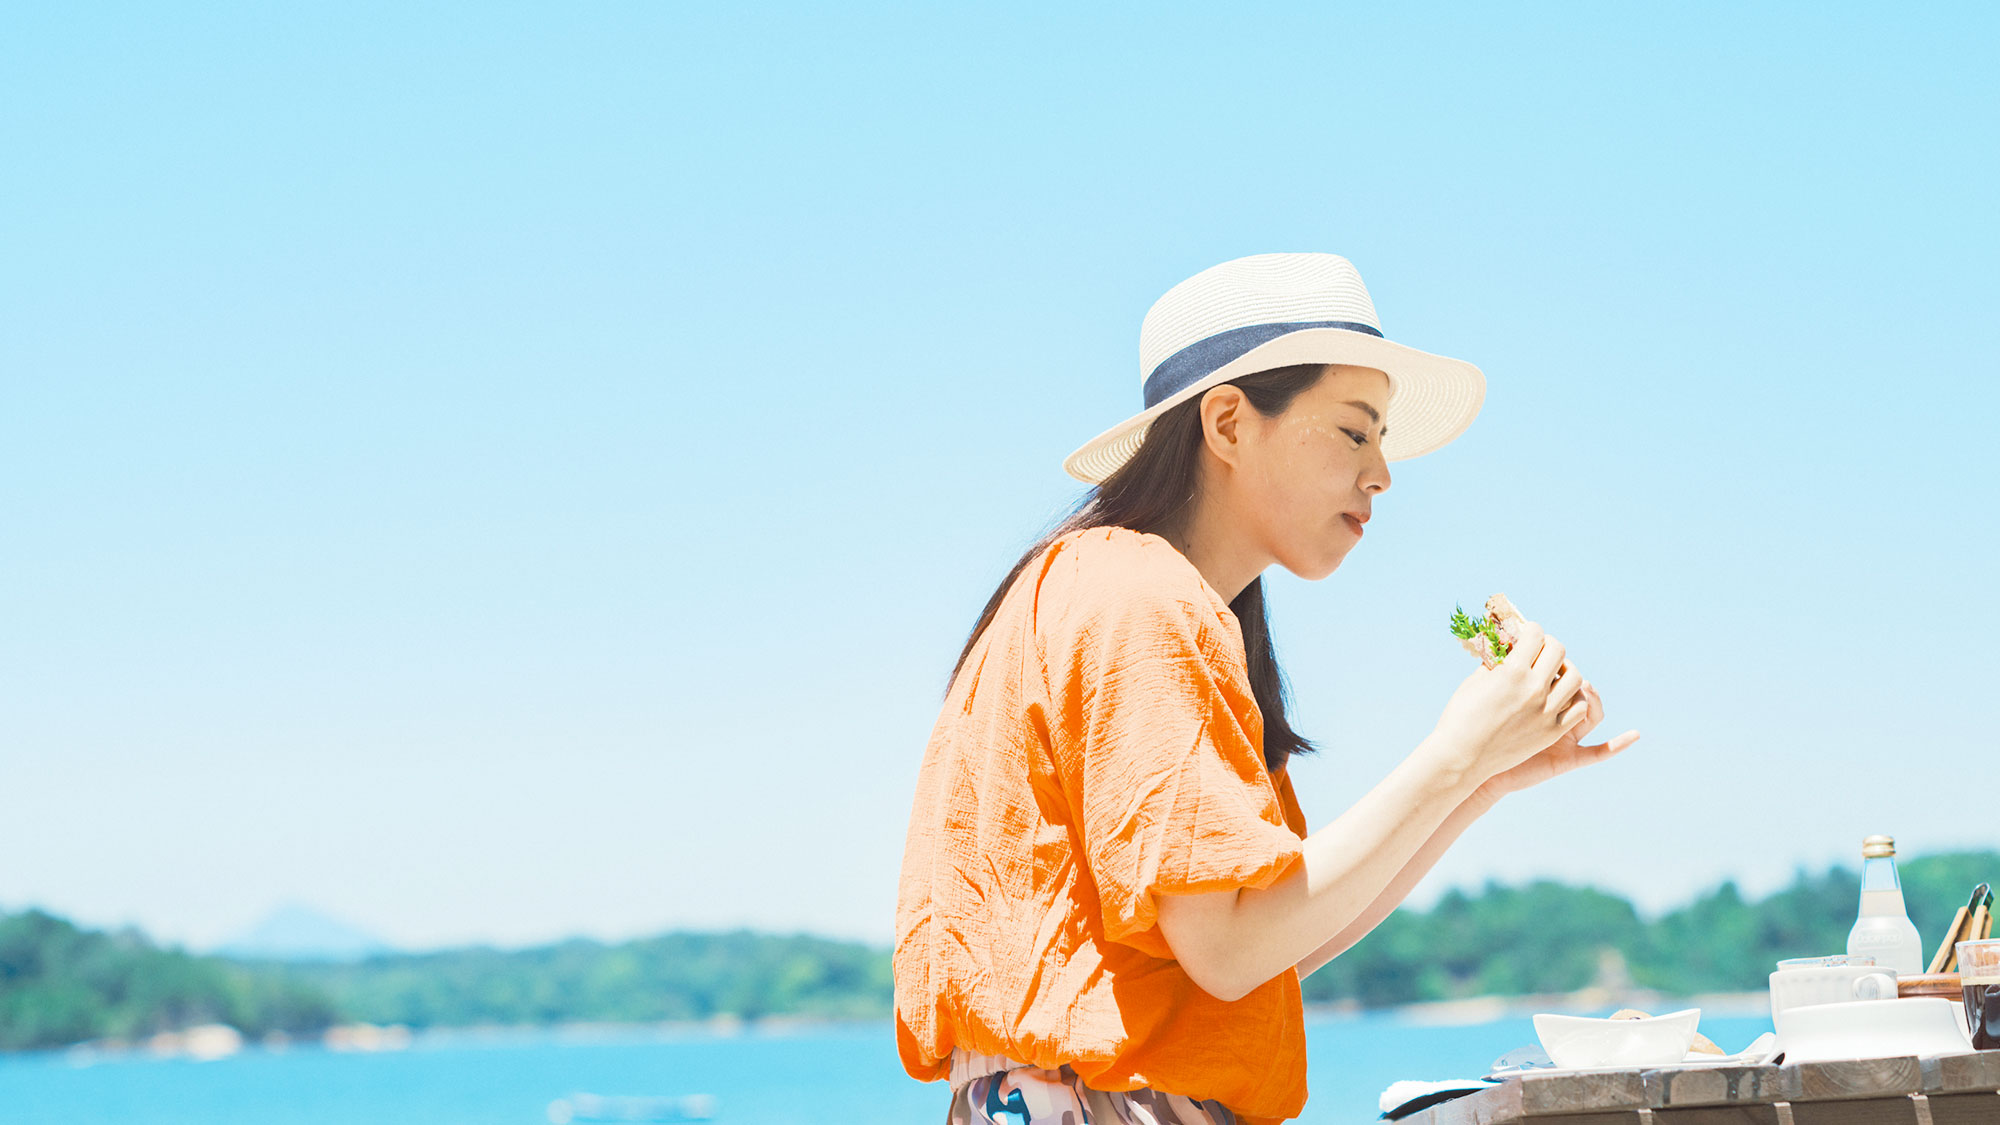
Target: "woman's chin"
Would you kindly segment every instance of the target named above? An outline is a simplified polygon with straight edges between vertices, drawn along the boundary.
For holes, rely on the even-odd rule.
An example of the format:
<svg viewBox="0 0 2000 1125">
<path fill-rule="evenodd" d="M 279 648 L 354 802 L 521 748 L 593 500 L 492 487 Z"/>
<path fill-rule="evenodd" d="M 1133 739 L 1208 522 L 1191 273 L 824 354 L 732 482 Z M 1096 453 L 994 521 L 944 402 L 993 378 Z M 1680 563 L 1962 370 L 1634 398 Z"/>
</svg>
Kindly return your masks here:
<svg viewBox="0 0 2000 1125">
<path fill-rule="evenodd" d="M 1339 568 L 1350 548 L 1346 548 L 1330 555 L 1321 554 L 1299 559 L 1295 562 L 1284 562 L 1285 568 L 1296 576 L 1309 581 L 1319 581 L 1329 576 Z"/>
</svg>

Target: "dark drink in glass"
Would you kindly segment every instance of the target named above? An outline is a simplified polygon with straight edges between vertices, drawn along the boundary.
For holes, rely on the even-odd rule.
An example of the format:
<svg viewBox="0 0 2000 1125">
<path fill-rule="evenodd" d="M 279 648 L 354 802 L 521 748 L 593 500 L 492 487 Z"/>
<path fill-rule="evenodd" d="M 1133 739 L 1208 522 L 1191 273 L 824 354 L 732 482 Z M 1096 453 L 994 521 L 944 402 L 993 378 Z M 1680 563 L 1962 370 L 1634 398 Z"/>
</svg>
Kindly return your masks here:
<svg viewBox="0 0 2000 1125">
<path fill-rule="evenodd" d="M 2000 940 L 1985 939 L 1955 943 L 1955 952 L 1963 990 L 1966 1016 L 1974 1048 L 1982 1050 L 2000 1049 Z"/>
<path fill-rule="evenodd" d="M 2000 1049 L 2000 975 L 1990 979 L 1977 981 L 1969 979 L 1962 980 L 1965 1009 L 1974 1048 L 1981 1050 Z"/>
</svg>

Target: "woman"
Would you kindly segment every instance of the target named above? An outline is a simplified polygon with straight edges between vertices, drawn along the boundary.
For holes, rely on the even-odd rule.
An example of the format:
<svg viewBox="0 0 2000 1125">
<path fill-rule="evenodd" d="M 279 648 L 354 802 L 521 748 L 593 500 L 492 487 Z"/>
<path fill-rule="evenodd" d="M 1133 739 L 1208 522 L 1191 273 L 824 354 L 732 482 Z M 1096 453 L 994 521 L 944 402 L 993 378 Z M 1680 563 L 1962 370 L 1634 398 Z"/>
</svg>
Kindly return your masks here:
<svg viewBox="0 0 2000 1125">
<path fill-rule="evenodd" d="M 1333 823 L 1309 834 L 1286 768 L 1291 755 L 1313 749 L 1287 722 L 1283 682 L 1268 636 L 1260 573 L 1273 563 L 1314 581 L 1338 568 L 1391 483 L 1387 463 L 1449 443 L 1477 414 L 1485 383 L 1477 368 L 1386 341 L 1354 267 L 1334 254 L 1275 254 L 1224 262 L 1176 286 L 1149 311 L 1140 334 L 1146 410 L 1076 451 L 1065 467 L 1096 487 L 1077 510 L 1026 553 L 988 603 L 961 654 L 922 764 L 901 877 L 895 969 L 899 1053 L 913 1077 L 952 1081 L 951 1122 L 1280 1122 L 1302 1110 L 1306 1095 L 1300 979 L 1358 941 L 1388 915 L 1463 830 L 1502 796 L 1624 749 L 1637 733 L 1586 747 L 1578 739 L 1600 720 L 1601 702 L 1554 641 L 1531 623 L 1500 667 L 1475 671 L 1452 694 L 1433 732 L 1385 779 Z"/>
</svg>

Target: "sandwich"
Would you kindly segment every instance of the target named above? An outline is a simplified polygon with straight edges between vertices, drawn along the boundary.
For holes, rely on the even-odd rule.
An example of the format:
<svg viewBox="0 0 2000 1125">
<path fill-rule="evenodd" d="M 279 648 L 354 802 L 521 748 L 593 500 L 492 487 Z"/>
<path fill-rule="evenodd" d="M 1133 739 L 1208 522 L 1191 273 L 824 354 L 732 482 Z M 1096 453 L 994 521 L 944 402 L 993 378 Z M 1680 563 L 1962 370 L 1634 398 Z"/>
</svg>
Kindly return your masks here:
<svg viewBox="0 0 2000 1125">
<path fill-rule="evenodd" d="M 1466 614 L 1461 607 L 1456 607 L 1451 619 L 1451 630 L 1469 652 L 1478 657 L 1487 668 L 1494 668 L 1503 661 L 1517 639 L 1526 620 L 1503 594 L 1495 594 L 1485 602 L 1483 617 L 1475 619 Z"/>
<path fill-rule="evenodd" d="M 1697 1032 L 1693 1037 L 1690 1047 L 1690 1053 L 1698 1053 L 1724 1057 L 1727 1053 L 1712 1041 Z M 1653 1018 L 1643 1011 L 1635 1009 L 1622 1009 L 1613 1013 L 1609 1018 L 1614 1020 L 1631 1019 L 1646 1019 Z"/>
</svg>

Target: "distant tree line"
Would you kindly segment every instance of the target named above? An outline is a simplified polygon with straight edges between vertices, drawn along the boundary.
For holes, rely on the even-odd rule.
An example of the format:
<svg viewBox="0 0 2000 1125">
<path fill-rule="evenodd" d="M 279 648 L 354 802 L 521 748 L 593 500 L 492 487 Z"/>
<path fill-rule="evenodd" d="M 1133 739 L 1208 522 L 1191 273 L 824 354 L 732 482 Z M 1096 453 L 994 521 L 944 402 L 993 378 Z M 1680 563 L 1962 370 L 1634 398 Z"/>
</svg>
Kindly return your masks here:
<svg viewBox="0 0 2000 1125">
<path fill-rule="evenodd" d="M 108 933 L 85 930 L 38 909 L 0 916 L 0 1051 L 45 1047 L 103 1038 L 136 1039 L 200 1024 L 225 1023 L 252 1037 L 275 1032 L 308 1032 L 323 1029 L 337 1019 L 334 1001 L 322 990 L 269 973 L 215 958 L 155 947 L 136 929 Z"/>
<path fill-rule="evenodd" d="M 1518 888 L 1490 883 L 1477 893 L 1451 889 L 1428 911 L 1398 910 L 1362 942 L 1302 982 L 1308 1002 L 1356 1001 L 1368 1007 L 1488 995 L 1570 992 L 1592 984 L 1608 951 L 1620 956 L 1635 985 L 1673 994 L 1761 989 L 1779 958 L 1843 953 L 1859 904 L 1859 877 L 1854 871 L 1837 866 L 1818 876 L 1801 870 L 1787 888 L 1755 902 L 1747 901 L 1734 882 L 1725 882 L 1688 904 L 1647 923 L 1625 899 L 1598 890 L 1541 880 Z M 1985 851 L 1914 858 L 1899 863 L 1908 912 L 1931 953 L 1975 884 L 2000 880 L 2000 852 Z"/>
<path fill-rule="evenodd" d="M 155 947 L 136 931 L 90 932 L 39 910 L 0 916 L 0 1050 L 48 1047 L 101 1038 L 132 1039 L 202 1023 L 227 1023 L 253 1038 L 272 1032 L 311 1034 L 339 1022 L 401 1023 L 416 1028 L 574 1021 L 647 1022 L 735 1017 L 882 1018 L 892 1011 L 889 951 L 854 942 L 751 932 L 675 933 L 612 945 L 581 939 L 514 952 L 477 947 L 422 954 L 391 954 L 343 964 L 228 960 Z M 1429 911 L 1399 910 L 1366 939 L 1303 982 L 1307 1000 L 1379 1006 L 1475 996 L 1571 991 L 1591 984 L 1614 951 L 1636 984 L 1673 994 L 1761 988 L 1776 958 L 1843 951 L 1858 901 L 1858 876 L 1838 866 L 1818 875 L 1801 871 L 1789 887 L 1752 903 L 1730 882 L 1649 923 L 1618 895 L 1548 881 L 1447 892 Z M 1911 858 L 1900 866 L 1910 915 L 1931 948 L 1974 883 L 2000 879 L 2000 851 Z"/>
<path fill-rule="evenodd" d="M 402 1023 L 413 1027 L 549 1023 L 561 1021 L 650 1022 L 738 1017 L 875 1018 L 889 1013 L 892 982 L 888 952 L 867 945 L 802 935 L 782 936 L 739 931 L 720 933 L 674 933 L 610 946 L 582 938 L 516 952 L 479 948 L 381 956 L 350 964 L 268 965 L 268 971 L 336 998 L 343 1018 L 374 1023 Z"/>
</svg>

